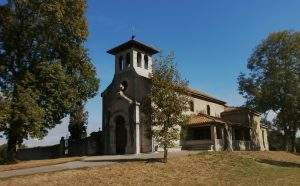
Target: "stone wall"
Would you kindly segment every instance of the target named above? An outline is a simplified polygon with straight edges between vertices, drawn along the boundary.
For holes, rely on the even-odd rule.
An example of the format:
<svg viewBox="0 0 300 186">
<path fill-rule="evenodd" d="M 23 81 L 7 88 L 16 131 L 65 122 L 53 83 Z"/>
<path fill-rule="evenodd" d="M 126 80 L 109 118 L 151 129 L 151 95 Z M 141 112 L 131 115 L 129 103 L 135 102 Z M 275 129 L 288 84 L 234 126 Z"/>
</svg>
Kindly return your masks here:
<svg viewBox="0 0 300 186">
<path fill-rule="evenodd" d="M 225 106 L 220 104 L 209 101 L 208 101 L 194 97 L 191 97 L 192 102 L 193 100 L 194 106 L 194 111 L 187 111 L 188 116 L 189 115 L 192 114 L 196 114 L 200 113 L 207 114 L 207 105 L 211 106 L 210 107 L 210 115 L 216 117 L 220 117 L 221 113 L 224 111 L 225 107 Z"/>
<path fill-rule="evenodd" d="M 221 113 L 221 118 L 226 121 L 230 121 L 229 122 L 242 124 L 246 126 L 249 126 L 249 120 L 248 113 L 244 111 L 239 111 L 241 112 L 225 112 Z"/>
<path fill-rule="evenodd" d="M 103 154 L 102 133 L 100 132 L 93 132 L 90 137 L 84 138 L 78 141 L 74 141 L 67 139 L 61 138 L 60 143 L 52 146 L 37 147 L 31 148 L 19 149 L 17 152 L 17 159 L 22 160 L 31 160 L 48 159 L 64 157 L 73 156 L 77 156 L 94 155 Z"/>
<path fill-rule="evenodd" d="M 78 156 L 93 155 L 102 154 L 102 137 L 101 133 L 97 132 L 99 133 L 95 133 L 90 136 L 86 138 L 80 139 L 82 140 L 76 141 L 68 140 L 68 147 L 64 146 L 65 155 L 70 156 Z M 62 141 L 61 144 L 63 143 Z"/>
<path fill-rule="evenodd" d="M 48 159 L 57 158 L 62 156 L 63 154 L 63 152 L 60 144 L 57 144 L 57 145 L 41 147 L 27 148 L 23 149 L 19 149 L 17 152 L 17 159 L 22 160 L 31 160 Z"/>
</svg>

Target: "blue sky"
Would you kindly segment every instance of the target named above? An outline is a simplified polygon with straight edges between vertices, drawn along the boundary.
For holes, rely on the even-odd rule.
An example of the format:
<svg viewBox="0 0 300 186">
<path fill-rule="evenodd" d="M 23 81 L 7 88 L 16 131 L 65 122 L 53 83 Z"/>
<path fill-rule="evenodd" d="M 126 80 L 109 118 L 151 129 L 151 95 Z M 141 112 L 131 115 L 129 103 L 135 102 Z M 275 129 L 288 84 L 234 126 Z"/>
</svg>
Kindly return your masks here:
<svg viewBox="0 0 300 186">
<path fill-rule="evenodd" d="M 150 1 L 140 0 L 88 0 L 87 15 L 90 35 L 86 44 L 93 62 L 96 66 L 98 75 L 101 81 L 100 93 L 104 90 L 112 80 L 114 72 L 113 56 L 106 53 L 108 49 L 128 40 L 134 26 L 137 39 L 161 49 L 164 54 L 174 50 L 179 68 L 184 77 L 189 80 L 190 86 L 208 93 L 225 101 L 230 105 L 237 106 L 243 104 L 244 100 L 238 93 L 237 86 L 237 77 L 241 71 L 246 71 L 246 63 L 248 58 L 255 46 L 271 32 L 287 29 L 292 30 L 300 30 L 300 0 L 294 0 L 228 0 L 224 1 L 218 0 L 188 0 L 184 1 L 176 0 L 154 0 Z M 97 131 L 101 126 L 102 110 L 101 99 L 99 94 L 87 103 L 87 109 L 89 113 L 89 119 L 88 132 Z M 64 120 L 63 124 L 52 130 L 43 141 L 30 140 L 25 143 L 30 146 L 53 144 L 57 143 L 60 137 L 67 135 L 67 120 Z"/>
</svg>

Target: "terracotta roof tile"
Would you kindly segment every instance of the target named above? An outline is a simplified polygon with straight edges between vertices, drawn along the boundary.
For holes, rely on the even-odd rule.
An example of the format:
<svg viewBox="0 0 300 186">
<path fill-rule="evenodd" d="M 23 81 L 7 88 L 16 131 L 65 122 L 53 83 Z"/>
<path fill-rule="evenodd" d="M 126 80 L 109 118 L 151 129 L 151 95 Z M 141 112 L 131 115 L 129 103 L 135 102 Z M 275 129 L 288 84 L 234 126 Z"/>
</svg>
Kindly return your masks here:
<svg viewBox="0 0 300 186">
<path fill-rule="evenodd" d="M 187 124 L 188 125 L 205 125 L 213 123 L 218 123 L 223 124 L 227 123 L 220 118 L 215 117 L 200 113 L 196 115 L 191 115 Z"/>
</svg>

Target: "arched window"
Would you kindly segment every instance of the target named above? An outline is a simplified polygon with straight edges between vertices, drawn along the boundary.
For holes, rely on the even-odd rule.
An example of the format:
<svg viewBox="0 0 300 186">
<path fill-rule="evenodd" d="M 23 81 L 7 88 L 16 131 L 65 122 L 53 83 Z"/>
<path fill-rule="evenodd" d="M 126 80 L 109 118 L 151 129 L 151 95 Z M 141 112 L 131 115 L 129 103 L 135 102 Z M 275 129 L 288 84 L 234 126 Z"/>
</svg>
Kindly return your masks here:
<svg viewBox="0 0 300 186">
<path fill-rule="evenodd" d="M 207 105 L 207 115 L 210 115 L 211 113 L 210 107 L 211 106 Z"/>
<path fill-rule="evenodd" d="M 141 53 L 138 53 L 137 56 L 137 66 L 140 67 L 141 67 Z"/>
<path fill-rule="evenodd" d="M 130 67 L 130 53 L 127 53 L 126 56 L 126 67 Z"/>
<path fill-rule="evenodd" d="M 194 112 L 194 102 L 193 101 L 189 101 L 189 107 L 190 111 Z"/>
<path fill-rule="evenodd" d="M 118 63 L 119 67 L 119 70 L 122 71 L 123 69 L 123 56 L 120 56 L 119 59 Z"/>
<path fill-rule="evenodd" d="M 148 69 L 148 56 L 146 55 L 144 55 L 144 62 L 145 66 L 144 64 L 145 69 Z"/>
</svg>

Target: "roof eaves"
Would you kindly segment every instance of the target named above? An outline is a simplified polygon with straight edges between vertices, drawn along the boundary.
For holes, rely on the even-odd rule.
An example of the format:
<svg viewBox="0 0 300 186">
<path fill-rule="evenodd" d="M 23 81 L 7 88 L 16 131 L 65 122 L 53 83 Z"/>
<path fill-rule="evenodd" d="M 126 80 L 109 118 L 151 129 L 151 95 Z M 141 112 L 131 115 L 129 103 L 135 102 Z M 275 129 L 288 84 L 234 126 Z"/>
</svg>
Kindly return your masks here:
<svg viewBox="0 0 300 186">
<path fill-rule="evenodd" d="M 214 102 L 219 103 L 223 105 L 227 104 L 226 103 L 226 102 L 216 98 L 207 94 L 191 88 L 189 86 L 187 89 L 189 94 L 200 97 L 201 98 Z"/>
<path fill-rule="evenodd" d="M 149 52 L 151 55 L 155 54 L 159 52 L 159 50 L 149 45 L 145 44 L 142 42 L 135 40 L 130 40 L 117 46 L 107 51 L 107 53 L 114 55 L 118 52 L 127 48 L 129 48 L 134 47 L 139 48 L 139 47 L 144 49 L 144 50 Z"/>
</svg>

